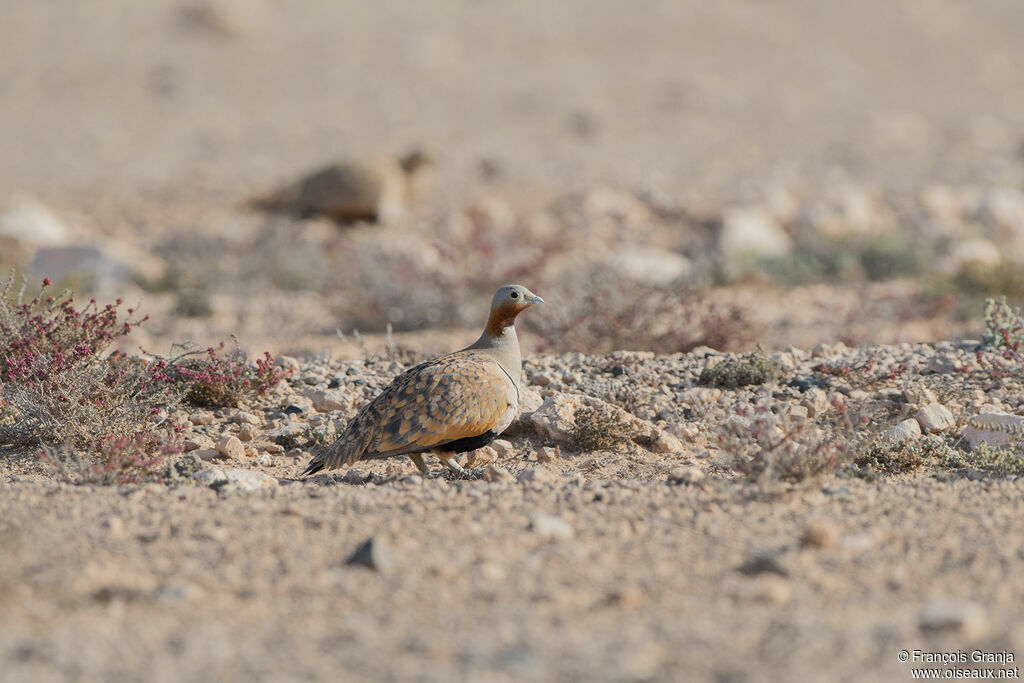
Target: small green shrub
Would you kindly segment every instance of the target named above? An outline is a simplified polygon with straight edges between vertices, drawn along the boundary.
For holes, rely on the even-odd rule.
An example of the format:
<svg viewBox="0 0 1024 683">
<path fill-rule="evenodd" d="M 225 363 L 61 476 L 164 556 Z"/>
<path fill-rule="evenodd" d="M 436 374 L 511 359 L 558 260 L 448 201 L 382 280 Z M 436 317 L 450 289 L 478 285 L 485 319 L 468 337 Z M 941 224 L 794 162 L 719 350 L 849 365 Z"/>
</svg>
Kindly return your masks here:
<svg viewBox="0 0 1024 683">
<path fill-rule="evenodd" d="M 703 369 L 698 379 L 698 384 L 708 386 L 733 389 L 743 386 L 764 384 L 775 379 L 778 372 L 777 366 L 761 353 L 750 353 L 742 356 L 723 359 L 713 366 Z"/>
<path fill-rule="evenodd" d="M 589 407 L 581 407 L 576 409 L 574 416 L 575 423 L 571 435 L 571 442 L 582 452 L 614 448 L 631 440 L 632 431 L 628 425 L 616 417 Z"/>
</svg>

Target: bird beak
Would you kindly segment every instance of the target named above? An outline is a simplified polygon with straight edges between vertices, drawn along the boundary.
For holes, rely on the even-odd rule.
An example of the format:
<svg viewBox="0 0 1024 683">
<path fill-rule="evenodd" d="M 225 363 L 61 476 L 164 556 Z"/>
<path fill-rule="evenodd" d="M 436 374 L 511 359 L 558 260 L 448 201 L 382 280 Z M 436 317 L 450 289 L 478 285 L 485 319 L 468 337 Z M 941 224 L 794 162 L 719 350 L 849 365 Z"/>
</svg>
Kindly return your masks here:
<svg viewBox="0 0 1024 683">
<path fill-rule="evenodd" d="M 540 303 L 544 303 L 544 301 L 541 297 L 534 295 L 533 299 L 529 302 L 532 304 Z"/>
</svg>

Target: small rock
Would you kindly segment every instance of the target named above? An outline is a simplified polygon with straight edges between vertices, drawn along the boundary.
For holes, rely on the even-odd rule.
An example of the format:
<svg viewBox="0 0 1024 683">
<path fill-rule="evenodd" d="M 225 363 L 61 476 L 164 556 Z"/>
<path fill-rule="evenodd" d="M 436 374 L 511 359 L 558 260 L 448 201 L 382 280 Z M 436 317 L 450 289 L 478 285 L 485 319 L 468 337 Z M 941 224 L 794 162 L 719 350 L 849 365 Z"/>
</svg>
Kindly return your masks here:
<svg viewBox="0 0 1024 683">
<path fill-rule="evenodd" d="M 791 582 L 784 577 L 768 574 L 759 576 L 742 586 L 740 597 L 752 601 L 782 606 L 790 602 L 793 592 Z"/>
<path fill-rule="evenodd" d="M 245 459 L 245 448 L 240 439 L 232 435 L 226 435 L 217 443 L 216 450 L 226 457 L 237 460 Z"/>
<path fill-rule="evenodd" d="M 801 544 L 804 548 L 817 549 L 825 549 L 834 548 L 837 544 L 837 539 L 838 535 L 834 527 L 829 523 L 822 521 L 814 521 L 809 524 L 802 534 L 800 540 Z"/>
<path fill-rule="evenodd" d="M 988 630 L 988 621 L 984 610 L 978 603 L 956 599 L 933 599 L 922 607 L 919 613 L 919 627 L 921 631 L 930 634 L 951 634 L 970 641 L 983 637 Z"/>
<path fill-rule="evenodd" d="M 977 448 L 984 443 L 991 447 L 998 447 L 1011 442 L 1024 436 L 1024 417 L 999 413 L 989 412 L 975 415 L 967 420 L 967 426 L 963 432 L 963 438 L 972 450 Z"/>
<path fill-rule="evenodd" d="M 808 417 L 814 418 L 821 415 L 828 410 L 830 404 L 826 392 L 820 388 L 812 386 L 805 391 L 800 404 L 808 410 Z"/>
<path fill-rule="evenodd" d="M 257 416 L 247 412 L 239 411 L 232 416 L 232 422 L 239 424 L 259 425 L 260 421 Z"/>
<path fill-rule="evenodd" d="M 681 484 L 696 484 L 701 482 L 705 477 L 705 473 L 699 468 L 695 466 L 690 466 L 673 469 L 668 475 L 667 479 L 668 483 L 676 485 Z"/>
<path fill-rule="evenodd" d="M 248 491 L 254 491 L 266 488 L 272 488 L 278 486 L 279 482 L 273 477 L 258 471 L 235 468 L 224 471 L 227 480 L 223 487 L 230 487 L 234 489 Z"/>
<path fill-rule="evenodd" d="M 224 455 L 214 448 L 205 448 L 192 451 L 195 456 L 205 461 L 212 460 L 217 460 L 222 458 Z"/>
<path fill-rule="evenodd" d="M 275 358 L 275 365 L 287 370 L 296 371 L 300 369 L 301 365 L 299 361 L 293 357 L 284 355 L 280 355 Z"/>
<path fill-rule="evenodd" d="M 221 470 L 217 468 L 207 468 L 192 475 L 191 478 L 204 485 L 214 488 L 227 483 L 228 479 L 225 473 Z"/>
<path fill-rule="evenodd" d="M 559 516 L 550 514 L 538 514 L 533 517 L 530 524 L 530 529 L 539 536 L 546 539 L 561 540 L 566 540 L 574 537 L 574 531 L 570 524 Z"/>
<path fill-rule="evenodd" d="M 328 390 L 306 389 L 301 393 L 306 397 L 310 399 L 315 410 L 323 413 L 344 410 L 348 408 L 348 404 L 343 393 L 333 390 Z"/>
<path fill-rule="evenodd" d="M 512 474 L 503 468 L 492 465 L 487 465 L 483 470 L 480 477 L 485 481 L 493 483 L 500 482 L 514 482 L 515 480 Z"/>
<path fill-rule="evenodd" d="M 264 453 L 258 457 L 256 461 L 260 466 L 269 467 L 274 465 L 274 462 L 270 455 Z"/>
<path fill-rule="evenodd" d="M 496 451 L 490 446 L 483 446 L 467 454 L 467 466 L 471 468 L 475 468 L 494 463 L 498 457 Z"/>
<path fill-rule="evenodd" d="M 768 211 L 755 207 L 749 208 L 730 208 L 724 212 L 720 231 L 718 237 L 718 250 L 727 262 L 757 260 L 788 255 L 793 250 L 793 242 L 791 238 Z"/>
<path fill-rule="evenodd" d="M 63 220 L 47 207 L 32 201 L 24 200 L 0 214 L 0 237 L 8 237 L 20 242 L 40 246 L 59 246 L 67 243 L 71 237 L 71 229 Z M 41 275 L 52 275 L 49 273 L 41 273 Z"/>
<path fill-rule="evenodd" d="M 919 439 L 922 435 L 920 424 L 916 419 L 910 419 L 904 420 L 882 434 L 880 439 L 893 443 L 902 443 Z"/>
<path fill-rule="evenodd" d="M 279 454 L 284 452 L 284 447 L 278 444 L 274 443 L 269 443 L 271 444 L 266 444 L 262 447 L 265 452 L 272 455 Z"/>
<path fill-rule="evenodd" d="M 495 452 L 498 459 L 506 460 L 514 457 L 516 453 L 516 449 L 510 441 L 503 439 L 494 439 L 489 445 Z"/>
<path fill-rule="evenodd" d="M 237 435 L 238 439 L 243 442 L 250 442 L 255 438 L 257 431 L 255 427 L 251 424 L 243 424 L 239 429 Z"/>
<path fill-rule="evenodd" d="M 950 374 L 960 369 L 961 366 L 957 359 L 953 356 L 942 354 L 936 354 L 928 359 L 924 367 L 928 372 L 936 374 Z"/>
<path fill-rule="evenodd" d="M 560 457 L 560 450 L 558 447 L 542 446 L 536 449 L 536 458 L 539 463 L 549 463 Z"/>
<path fill-rule="evenodd" d="M 189 452 L 201 449 L 215 449 L 215 444 L 211 438 L 202 434 L 193 434 L 183 441 L 183 448 L 185 452 Z"/>
<path fill-rule="evenodd" d="M 529 468 L 520 472 L 516 478 L 517 482 L 521 484 L 530 483 L 540 483 L 551 482 L 557 479 L 557 475 L 550 471 L 542 468 Z"/>
<path fill-rule="evenodd" d="M 193 412 L 188 417 L 189 421 L 194 425 L 198 426 L 214 424 L 215 420 L 214 416 L 210 413 L 205 411 Z"/>
<path fill-rule="evenodd" d="M 390 573 L 394 566 L 393 555 L 389 544 L 379 537 L 374 536 L 363 542 L 348 559 L 346 563 L 351 566 L 361 566 L 385 574 Z"/>
<path fill-rule="evenodd" d="M 923 432 L 927 434 L 946 431 L 955 426 L 955 420 L 950 410 L 944 406 L 938 403 L 930 403 L 919 409 L 915 416 Z"/>
<path fill-rule="evenodd" d="M 265 435 L 267 439 L 272 441 L 286 448 L 292 448 L 296 446 L 298 437 L 302 436 L 308 432 L 308 425 L 297 422 L 291 422 L 279 427 L 267 431 Z"/>
</svg>

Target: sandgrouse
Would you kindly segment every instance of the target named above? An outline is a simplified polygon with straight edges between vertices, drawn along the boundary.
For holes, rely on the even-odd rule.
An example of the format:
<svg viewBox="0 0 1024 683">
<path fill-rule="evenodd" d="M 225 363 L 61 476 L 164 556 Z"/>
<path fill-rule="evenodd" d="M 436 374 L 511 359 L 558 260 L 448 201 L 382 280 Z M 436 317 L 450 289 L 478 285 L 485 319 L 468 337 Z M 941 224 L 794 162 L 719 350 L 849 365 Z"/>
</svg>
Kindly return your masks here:
<svg viewBox="0 0 1024 683">
<path fill-rule="evenodd" d="M 424 191 L 433 162 L 427 153 L 416 150 L 400 158 L 386 158 L 366 162 L 344 161 L 328 165 L 284 187 L 248 202 L 252 208 L 302 217 L 325 216 L 340 224 L 363 220 L 394 224 Z"/>
<path fill-rule="evenodd" d="M 520 349 L 514 325 L 516 317 L 525 309 L 543 300 L 519 284 L 501 287 L 494 295 L 486 327 L 478 340 L 469 347 L 420 364 L 400 375 L 358 413 L 338 439 L 312 459 L 302 474 L 306 475 L 351 464 L 357 461 L 407 455 L 424 476 L 432 476 L 422 456 L 430 451 L 453 473 L 465 476 L 467 472 L 454 460 L 455 456 L 484 446 L 506 429 L 518 413 L 520 396 L 519 384 L 522 368 Z"/>
</svg>

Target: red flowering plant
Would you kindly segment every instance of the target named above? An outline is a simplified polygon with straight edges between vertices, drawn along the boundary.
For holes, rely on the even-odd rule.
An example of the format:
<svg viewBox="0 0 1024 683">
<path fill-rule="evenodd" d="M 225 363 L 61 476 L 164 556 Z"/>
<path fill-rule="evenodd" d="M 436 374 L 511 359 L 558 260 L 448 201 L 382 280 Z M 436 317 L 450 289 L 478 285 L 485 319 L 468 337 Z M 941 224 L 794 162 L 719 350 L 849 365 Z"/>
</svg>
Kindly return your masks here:
<svg viewBox="0 0 1024 683">
<path fill-rule="evenodd" d="M 13 273 L 0 288 L 0 444 L 43 447 L 48 462 L 79 449 L 110 459 L 113 445 L 124 442 L 126 462 L 164 454 L 175 448 L 179 438 L 164 422 L 179 400 L 172 384 L 159 377 L 164 361 L 152 362 L 108 352 L 108 347 L 147 319 L 135 317 L 135 310 L 128 307 L 126 318 L 122 313 L 122 300 L 101 306 L 94 299 L 79 308 L 70 292 L 50 294 L 51 280 L 44 279 L 37 296 L 26 298 L 24 281 L 16 291 Z"/>
</svg>

